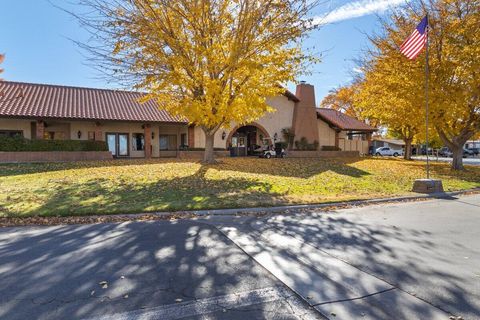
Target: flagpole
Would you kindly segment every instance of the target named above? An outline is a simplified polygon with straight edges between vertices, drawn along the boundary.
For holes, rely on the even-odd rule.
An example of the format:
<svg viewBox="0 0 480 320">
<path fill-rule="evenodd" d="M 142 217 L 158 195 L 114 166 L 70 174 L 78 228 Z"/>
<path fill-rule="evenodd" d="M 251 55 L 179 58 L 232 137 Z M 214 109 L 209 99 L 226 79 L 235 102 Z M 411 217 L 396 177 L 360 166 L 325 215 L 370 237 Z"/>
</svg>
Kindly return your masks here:
<svg viewBox="0 0 480 320">
<path fill-rule="evenodd" d="M 428 12 L 426 16 L 427 18 L 427 25 L 426 29 L 427 35 L 426 43 L 425 78 L 425 112 L 426 134 L 426 167 L 427 179 L 430 179 L 429 155 L 429 137 L 428 133 L 429 117 L 429 97 L 428 93 L 429 87 L 428 77 L 429 73 L 429 31 Z"/>
</svg>

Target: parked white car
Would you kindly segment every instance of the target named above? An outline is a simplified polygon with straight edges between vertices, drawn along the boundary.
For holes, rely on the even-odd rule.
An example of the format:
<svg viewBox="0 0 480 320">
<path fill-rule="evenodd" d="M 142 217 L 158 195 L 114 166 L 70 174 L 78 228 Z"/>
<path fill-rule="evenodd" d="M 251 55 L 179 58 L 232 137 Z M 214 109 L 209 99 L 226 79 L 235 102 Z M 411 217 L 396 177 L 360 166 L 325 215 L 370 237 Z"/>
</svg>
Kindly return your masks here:
<svg viewBox="0 0 480 320">
<path fill-rule="evenodd" d="M 375 154 L 377 156 L 392 156 L 396 157 L 399 156 L 403 156 L 403 150 L 396 150 L 389 147 L 381 147 L 376 149 Z"/>
</svg>

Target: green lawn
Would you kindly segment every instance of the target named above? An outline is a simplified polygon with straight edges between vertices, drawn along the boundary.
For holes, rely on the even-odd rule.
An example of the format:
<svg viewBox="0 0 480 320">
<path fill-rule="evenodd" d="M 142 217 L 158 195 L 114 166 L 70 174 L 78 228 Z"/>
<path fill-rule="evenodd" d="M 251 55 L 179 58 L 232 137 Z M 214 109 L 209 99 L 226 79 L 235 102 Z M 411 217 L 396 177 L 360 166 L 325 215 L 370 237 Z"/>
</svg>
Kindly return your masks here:
<svg viewBox="0 0 480 320">
<path fill-rule="evenodd" d="M 347 160 L 289 159 L 225 158 L 219 165 L 205 166 L 198 162 L 171 160 L 126 160 L 98 162 L 32 164 L 16 164 L 0 165 L 0 216 L 41 216 L 131 213 L 153 211 L 262 206 L 301 203 L 321 203 L 345 200 L 375 198 L 409 194 L 414 179 L 425 176 L 423 163 L 391 159 L 357 159 Z M 480 167 L 467 167 L 466 172 L 452 173 L 446 164 L 432 164 L 433 176 L 443 180 L 445 190 L 449 191 L 480 187 Z"/>
</svg>

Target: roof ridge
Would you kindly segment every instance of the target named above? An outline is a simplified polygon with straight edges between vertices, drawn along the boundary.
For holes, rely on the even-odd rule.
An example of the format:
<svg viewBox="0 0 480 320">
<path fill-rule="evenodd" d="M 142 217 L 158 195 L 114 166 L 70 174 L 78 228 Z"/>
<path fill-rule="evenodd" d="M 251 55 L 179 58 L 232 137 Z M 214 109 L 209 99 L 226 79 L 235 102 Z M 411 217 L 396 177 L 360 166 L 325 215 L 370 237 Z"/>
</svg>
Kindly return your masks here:
<svg viewBox="0 0 480 320">
<path fill-rule="evenodd" d="M 30 82 L 18 81 L 2 80 L 1 79 L 0 84 L 5 83 L 23 85 L 28 85 L 44 87 L 70 88 L 73 89 L 83 89 L 90 90 L 103 91 L 120 92 L 129 93 L 142 94 L 146 94 L 146 92 L 135 91 L 131 90 L 114 89 L 106 88 L 98 88 L 81 86 L 65 85 L 58 84 L 42 83 L 38 83 Z"/>
</svg>

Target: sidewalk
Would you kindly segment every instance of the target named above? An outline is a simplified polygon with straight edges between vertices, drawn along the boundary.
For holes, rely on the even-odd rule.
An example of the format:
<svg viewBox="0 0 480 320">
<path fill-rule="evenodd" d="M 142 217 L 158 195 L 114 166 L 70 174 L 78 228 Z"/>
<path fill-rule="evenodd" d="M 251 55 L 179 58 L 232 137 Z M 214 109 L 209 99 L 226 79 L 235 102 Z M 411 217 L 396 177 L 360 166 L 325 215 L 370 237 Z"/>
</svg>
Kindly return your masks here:
<svg viewBox="0 0 480 320">
<path fill-rule="evenodd" d="M 388 283 L 341 260 L 316 247 L 282 231 L 254 218 L 247 218 L 232 224 L 230 219 L 223 221 L 209 222 L 217 225 L 218 229 L 256 261 L 301 297 L 313 308 L 329 319 L 448 319 L 449 315 L 445 312 Z"/>
<path fill-rule="evenodd" d="M 305 300 L 312 307 L 331 319 L 447 319 L 451 316 L 474 320 L 480 318 L 480 295 L 478 266 L 480 262 L 480 244 L 477 239 L 480 228 L 480 195 L 443 198 L 420 202 L 383 204 L 324 212 L 312 210 L 306 213 L 272 213 L 263 217 L 229 217 L 215 216 L 205 217 L 205 221 L 215 226 L 251 257 Z"/>
</svg>

